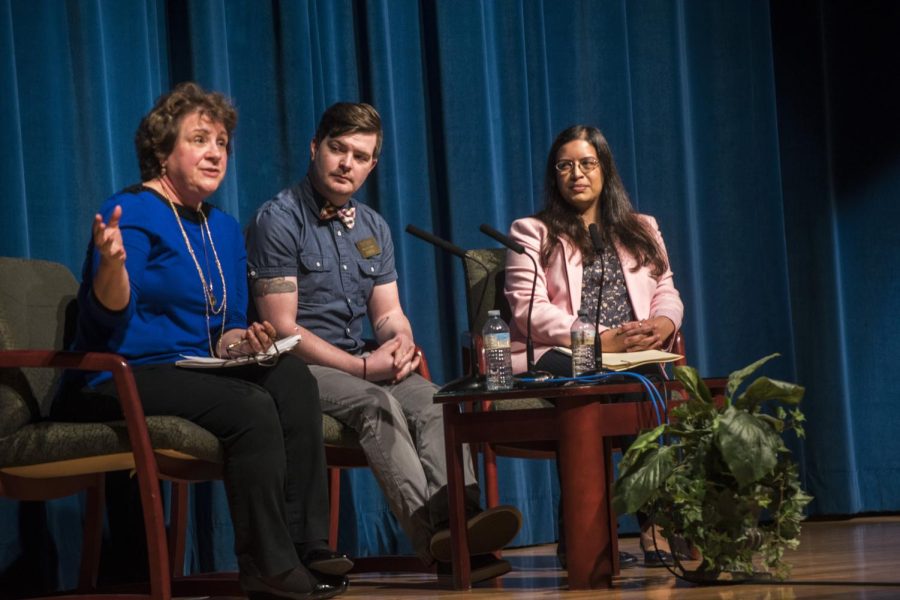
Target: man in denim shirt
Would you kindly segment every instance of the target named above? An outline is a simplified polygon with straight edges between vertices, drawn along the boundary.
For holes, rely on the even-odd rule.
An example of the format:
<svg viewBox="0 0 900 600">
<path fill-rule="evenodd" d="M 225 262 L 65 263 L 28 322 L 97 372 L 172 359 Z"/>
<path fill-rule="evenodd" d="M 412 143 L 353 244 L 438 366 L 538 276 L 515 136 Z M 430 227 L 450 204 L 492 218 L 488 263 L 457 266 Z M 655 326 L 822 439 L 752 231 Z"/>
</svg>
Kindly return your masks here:
<svg viewBox="0 0 900 600">
<path fill-rule="evenodd" d="M 382 138 L 380 116 L 367 104 L 337 103 L 324 112 L 310 147 L 310 165 L 305 179 L 262 205 L 247 229 L 248 265 L 252 294 L 260 317 L 272 323 L 281 337 L 300 332 L 303 341 L 293 350 L 307 361 L 318 382 L 323 411 L 357 431 L 361 445 L 390 506 L 423 562 L 441 561 L 446 571 L 450 556 L 442 409 L 432 401 L 437 387 L 415 373 L 421 359 L 414 342 L 411 327 L 400 305 L 392 241 L 388 225 L 377 212 L 351 198 L 377 164 Z M 511 566 L 489 554 L 510 542 L 521 524 L 521 515 L 515 508 L 504 506 L 482 512 L 471 460 L 466 460 L 467 508 L 473 582 L 504 574 Z M 370 319 L 378 347 L 366 353 L 362 337 L 364 317 Z"/>
</svg>

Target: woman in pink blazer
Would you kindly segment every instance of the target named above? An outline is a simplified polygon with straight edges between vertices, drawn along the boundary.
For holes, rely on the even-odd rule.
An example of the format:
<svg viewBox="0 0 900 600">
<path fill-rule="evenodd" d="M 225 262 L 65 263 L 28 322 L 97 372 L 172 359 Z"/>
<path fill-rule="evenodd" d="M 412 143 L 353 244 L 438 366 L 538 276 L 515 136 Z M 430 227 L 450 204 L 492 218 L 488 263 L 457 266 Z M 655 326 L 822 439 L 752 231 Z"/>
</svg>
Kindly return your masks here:
<svg viewBox="0 0 900 600">
<path fill-rule="evenodd" d="M 511 225 L 510 237 L 523 246 L 538 264 L 531 328 L 537 369 L 566 377 L 572 373 L 571 358 L 552 347 L 570 345 L 570 331 L 580 309 L 585 309 L 592 323 L 599 312 L 602 349 L 609 353 L 668 348 L 682 321 L 683 305 L 674 284 L 665 247 L 654 218 L 636 213 L 619 177 L 608 143 L 598 129 L 578 124 L 559 133 L 549 153 L 545 174 L 545 208 L 532 217 L 517 220 Z M 505 293 L 512 311 L 511 335 L 514 372 L 526 371 L 525 335 L 535 267 L 528 256 L 507 252 Z M 672 556 L 652 551 L 650 524 L 644 515 L 638 515 L 645 566 L 663 566 Z M 602 241 L 602 252 L 596 252 L 588 230 L 596 224 Z M 633 566 L 638 559 L 626 553 L 620 553 L 620 567 Z M 565 567 L 565 542 L 561 538 L 557 554 Z M 621 442 L 622 447 L 631 443 L 630 438 Z"/>
<path fill-rule="evenodd" d="M 683 305 L 674 284 L 664 244 L 655 219 L 635 212 L 619 176 L 607 141 L 597 128 L 579 125 L 568 128 L 557 137 L 549 153 L 545 175 L 545 208 L 534 216 L 517 220 L 511 226 L 510 237 L 522 245 L 539 264 L 532 317 L 532 335 L 538 368 L 560 374 L 571 375 L 570 366 L 559 373 L 559 363 L 569 359 L 546 354 L 555 346 L 570 346 L 570 329 L 583 307 L 593 323 L 597 309 L 598 288 L 602 280 L 599 328 L 603 351 L 622 352 L 668 347 L 682 321 Z M 510 252 L 507 256 L 505 293 L 512 310 L 511 335 L 514 372 L 526 371 L 525 336 L 534 270 L 533 262 L 526 256 Z M 601 257 L 595 251 L 588 232 L 590 224 L 597 224 L 605 246 Z"/>
</svg>

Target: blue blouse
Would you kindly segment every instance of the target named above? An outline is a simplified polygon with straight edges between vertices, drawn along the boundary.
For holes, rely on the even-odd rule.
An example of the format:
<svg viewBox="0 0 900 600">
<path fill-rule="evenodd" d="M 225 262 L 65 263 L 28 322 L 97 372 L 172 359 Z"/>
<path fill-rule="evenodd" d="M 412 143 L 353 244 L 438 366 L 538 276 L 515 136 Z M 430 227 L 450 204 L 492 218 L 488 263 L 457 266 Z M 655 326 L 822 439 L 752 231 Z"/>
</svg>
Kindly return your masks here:
<svg viewBox="0 0 900 600">
<path fill-rule="evenodd" d="M 224 317 L 226 330 L 246 327 L 247 300 L 246 258 L 240 226 L 234 218 L 206 203 L 202 206 L 225 279 L 225 291 L 213 251 L 199 215 L 194 211 L 176 205 L 183 226 L 207 283 L 212 283 L 217 310 L 227 290 L 227 303 L 224 314 L 215 315 L 210 309 L 208 323 L 205 308 L 206 298 L 198 272 L 169 203 L 152 189 L 140 185 L 128 188 L 106 200 L 99 211 L 106 222 L 117 204 L 122 207 L 120 226 L 126 253 L 126 263 L 131 291 L 129 305 L 121 311 L 111 311 L 102 306 L 93 294 L 92 281 L 101 257 L 90 242 L 84 264 L 78 297 L 79 317 L 73 349 L 80 351 L 104 351 L 118 353 L 134 365 L 172 363 L 184 356 L 209 356 L 209 339 L 216 345 Z M 94 384 L 109 378 L 109 373 L 98 373 L 88 377 L 88 383 Z"/>
</svg>

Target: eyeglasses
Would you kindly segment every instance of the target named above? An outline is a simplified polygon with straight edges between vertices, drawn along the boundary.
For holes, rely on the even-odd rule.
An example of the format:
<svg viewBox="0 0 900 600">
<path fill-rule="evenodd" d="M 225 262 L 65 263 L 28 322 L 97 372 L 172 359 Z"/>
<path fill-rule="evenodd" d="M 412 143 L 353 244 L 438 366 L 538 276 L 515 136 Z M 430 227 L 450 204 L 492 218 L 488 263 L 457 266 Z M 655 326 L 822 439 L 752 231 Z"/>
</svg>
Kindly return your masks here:
<svg viewBox="0 0 900 600">
<path fill-rule="evenodd" d="M 594 157 L 586 157 L 576 161 L 567 159 L 558 161 L 555 165 L 557 171 L 562 174 L 567 174 L 571 172 L 577 161 L 582 173 L 587 173 L 592 171 L 599 166 L 599 160 Z"/>
<path fill-rule="evenodd" d="M 226 346 L 226 352 L 229 357 L 236 359 L 240 361 L 245 361 L 249 364 L 254 363 L 266 367 L 274 366 L 277 363 L 281 353 L 277 344 L 273 343 L 267 350 L 260 352 L 236 350 L 247 341 L 245 338 Z"/>
</svg>

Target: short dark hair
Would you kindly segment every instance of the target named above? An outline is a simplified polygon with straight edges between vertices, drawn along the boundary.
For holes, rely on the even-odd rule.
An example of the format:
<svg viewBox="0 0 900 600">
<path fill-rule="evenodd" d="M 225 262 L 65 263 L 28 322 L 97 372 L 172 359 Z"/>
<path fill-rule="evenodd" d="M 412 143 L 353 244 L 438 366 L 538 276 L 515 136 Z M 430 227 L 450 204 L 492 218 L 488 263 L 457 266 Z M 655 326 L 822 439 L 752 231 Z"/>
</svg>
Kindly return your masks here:
<svg viewBox="0 0 900 600">
<path fill-rule="evenodd" d="M 316 142 L 320 143 L 327 137 L 335 137 L 355 133 L 376 133 L 376 143 L 372 159 L 378 159 L 382 145 L 383 134 L 380 116 L 373 106 L 365 103 L 356 103 L 340 102 L 332 105 L 324 112 L 319 122 L 315 135 Z"/>
<path fill-rule="evenodd" d="M 237 111 L 230 100 L 221 93 L 205 91 L 202 87 L 192 82 L 183 82 L 157 99 L 153 108 L 143 117 L 135 135 L 135 144 L 142 180 L 147 181 L 161 175 L 161 161 L 172 152 L 184 117 L 193 112 L 199 110 L 200 114 L 224 126 L 228 135 L 226 150 L 230 156 L 232 148 L 232 133 L 237 123 Z"/>
</svg>

